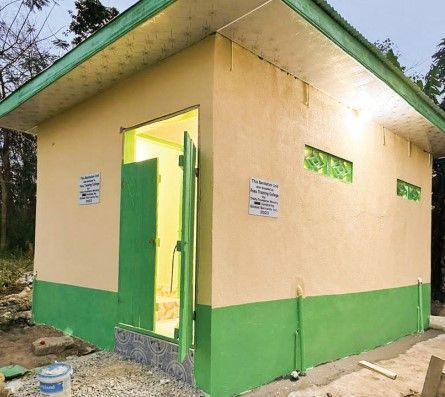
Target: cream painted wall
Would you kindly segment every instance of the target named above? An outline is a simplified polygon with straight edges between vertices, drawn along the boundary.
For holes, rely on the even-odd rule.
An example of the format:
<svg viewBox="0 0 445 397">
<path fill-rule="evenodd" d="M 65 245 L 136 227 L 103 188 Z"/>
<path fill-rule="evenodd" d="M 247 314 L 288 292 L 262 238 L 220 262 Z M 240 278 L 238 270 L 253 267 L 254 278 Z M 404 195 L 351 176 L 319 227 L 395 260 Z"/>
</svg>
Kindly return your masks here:
<svg viewBox="0 0 445 397">
<path fill-rule="evenodd" d="M 38 178 L 35 267 L 39 279 L 54 282 L 113 291 L 117 291 L 118 285 L 119 218 L 120 204 L 120 172 L 122 153 L 122 137 L 119 132 L 121 126 L 130 127 L 196 105 L 200 105 L 199 160 L 201 164 L 199 202 L 199 228 L 200 234 L 198 303 L 209 303 L 211 290 L 211 258 L 212 186 L 212 97 L 214 37 L 210 37 L 196 45 L 145 70 L 40 125 L 38 136 Z M 80 175 L 98 171 L 102 173 L 101 201 L 98 205 L 82 206 L 78 205 L 78 180 Z"/>
<path fill-rule="evenodd" d="M 214 109 L 214 184 L 212 306 L 216 307 L 294 297 L 299 284 L 303 286 L 305 295 L 324 295 L 374 290 L 415 284 L 420 275 L 426 283 L 430 281 L 430 216 L 431 168 L 428 154 L 413 146 L 409 157 L 407 142 L 385 130 L 386 144 L 383 143 L 384 128 L 371 122 L 360 121 L 352 111 L 315 89 L 310 89 L 310 105 L 305 107 L 303 83 L 235 44 L 231 71 L 231 42 L 219 35 L 216 39 Z M 305 143 L 352 161 L 354 165 L 354 180 L 351 185 L 304 170 L 303 161 Z M 279 218 L 273 219 L 248 215 L 249 177 L 263 178 L 279 183 L 280 193 Z M 408 201 L 396 195 L 397 177 L 422 187 L 422 199 L 420 203 Z"/>
<path fill-rule="evenodd" d="M 232 71 L 230 42 L 218 34 L 124 81 L 106 91 L 41 124 L 38 137 L 38 189 L 35 268 L 41 280 L 116 291 L 118 279 L 120 173 L 122 141 L 119 131 L 121 126 L 130 127 L 196 105 L 200 105 L 199 159 L 200 163 L 198 290 L 198 302 L 216 307 L 266 300 L 294 297 L 298 283 L 304 286 L 305 295 L 321 295 L 371 290 L 414 284 L 418 276 L 429 282 L 431 169 L 427 154 L 413 146 L 409 157 L 407 142 L 386 130 L 386 145 L 383 145 L 383 127 L 369 122 L 360 122 L 351 111 L 315 89 L 311 89 L 309 108 L 303 104 L 304 88 L 300 81 L 235 45 Z M 304 144 L 314 146 L 354 162 L 354 183 L 346 184 L 303 169 Z M 280 184 L 280 214 L 278 219 L 248 216 L 248 183 L 251 176 L 273 180 Z M 97 171 L 102 173 L 101 204 L 78 206 L 78 179 L 80 175 Z M 407 201 L 395 195 L 397 177 L 422 187 L 422 201 L 418 203 Z"/>
</svg>

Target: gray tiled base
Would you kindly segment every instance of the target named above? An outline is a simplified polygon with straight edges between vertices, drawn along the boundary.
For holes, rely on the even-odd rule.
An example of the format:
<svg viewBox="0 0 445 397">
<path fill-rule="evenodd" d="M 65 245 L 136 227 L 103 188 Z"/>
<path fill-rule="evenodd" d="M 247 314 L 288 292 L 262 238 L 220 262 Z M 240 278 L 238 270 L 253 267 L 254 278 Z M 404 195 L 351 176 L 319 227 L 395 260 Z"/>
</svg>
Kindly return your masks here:
<svg viewBox="0 0 445 397">
<path fill-rule="evenodd" d="M 141 334 L 119 328 L 115 328 L 115 351 L 127 358 L 135 361 L 144 365 L 157 367 L 164 371 L 173 377 L 189 384 L 194 385 L 193 370 L 193 352 L 191 349 L 184 363 L 179 363 L 177 359 L 178 350 L 177 345 L 154 337 Z"/>
</svg>

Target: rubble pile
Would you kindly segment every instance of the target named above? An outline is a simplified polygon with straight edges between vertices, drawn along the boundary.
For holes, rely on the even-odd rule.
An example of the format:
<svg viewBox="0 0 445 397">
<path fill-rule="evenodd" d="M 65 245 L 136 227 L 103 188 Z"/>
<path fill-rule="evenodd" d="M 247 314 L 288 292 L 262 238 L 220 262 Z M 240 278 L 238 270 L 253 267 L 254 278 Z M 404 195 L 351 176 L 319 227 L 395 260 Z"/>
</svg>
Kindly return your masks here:
<svg viewBox="0 0 445 397">
<path fill-rule="evenodd" d="M 32 291 L 32 273 L 29 272 L 24 274 L 17 282 L 17 285 L 24 289 L 19 293 L 4 296 L 0 296 L 0 330 L 4 331 L 14 326 L 21 325 L 31 325 L 31 313 Z"/>
<path fill-rule="evenodd" d="M 12 397 L 12 393 L 7 389 L 6 390 L 5 382 L 5 378 L 3 374 L 1 372 L 0 374 L 0 397 Z"/>
</svg>

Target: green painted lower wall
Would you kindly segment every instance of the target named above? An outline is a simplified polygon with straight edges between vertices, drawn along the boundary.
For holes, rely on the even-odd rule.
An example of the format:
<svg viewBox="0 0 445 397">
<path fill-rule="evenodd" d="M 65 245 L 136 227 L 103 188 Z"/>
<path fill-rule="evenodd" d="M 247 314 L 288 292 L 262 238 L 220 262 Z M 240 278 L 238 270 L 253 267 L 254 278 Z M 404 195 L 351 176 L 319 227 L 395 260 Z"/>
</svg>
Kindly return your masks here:
<svg viewBox="0 0 445 397">
<path fill-rule="evenodd" d="M 306 357 L 305 364 L 306 368 L 341 357 L 371 349 L 417 331 L 417 316 L 418 296 L 417 285 L 413 286 L 360 293 L 330 296 L 311 297 L 304 300 L 303 311 L 305 330 L 305 349 Z M 423 286 L 424 300 L 423 298 L 424 328 L 428 326 L 430 307 L 430 283 Z"/>
<path fill-rule="evenodd" d="M 203 390 L 209 393 L 211 389 L 211 343 L 212 311 L 210 306 L 202 305 L 197 304 L 195 312 L 196 313 L 195 326 L 195 343 L 194 366 L 194 374 L 196 383 Z"/>
<path fill-rule="evenodd" d="M 300 350 L 294 335 L 300 324 L 304 324 L 304 368 L 373 348 L 417 331 L 418 321 L 418 287 L 413 286 L 358 293 L 303 298 L 299 317 L 296 298 L 216 308 L 199 304 L 196 309 L 195 344 L 195 376 L 198 387 L 215 397 L 229 396 L 269 382 L 278 377 L 289 374 L 294 369 L 296 361 L 300 366 Z M 35 280 L 33 297 L 33 317 L 35 322 L 49 325 L 89 341 L 104 349 L 112 349 L 114 345 L 114 328 L 117 323 L 118 293 Z M 423 301 L 424 327 L 428 325 L 430 306 L 430 285 L 423 285 Z"/>
<path fill-rule="evenodd" d="M 212 311 L 212 396 L 227 396 L 268 382 L 281 375 L 288 374 L 292 370 L 294 359 L 294 337 L 297 326 L 297 313 L 296 299 L 265 302 L 221 308 Z"/>
<path fill-rule="evenodd" d="M 195 359 L 195 372 L 198 386 L 214 397 L 229 396 L 269 382 L 280 376 L 288 374 L 294 369 L 296 354 L 299 359 L 300 350 L 296 348 L 295 332 L 299 325 L 296 298 L 211 309 L 209 306 L 198 306 L 196 317 L 206 324 L 197 325 L 197 349 Z M 303 298 L 301 311 L 304 327 L 304 367 L 307 368 L 327 361 L 368 350 L 417 331 L 417 320 L 418 290 L 417 285 L 405 287 L 360 293 Z M 430 285 L 426 283 L 423 287 L 423 300 L 424 326 L 428 325 L 430 306 Z M 206 348 L 207 355 L 200 351 L 200 344 Z"/>
<path fill-rule="evenodd" d="M 35 323 L 47 324 L 91 342 L 101 348 L 110 350 L 114 348 L 114 328 L 117 323 L 117 293 L 100 290 L 36 280 L 34 284 L 33 297 L 33 319 Z"/>
</svg>

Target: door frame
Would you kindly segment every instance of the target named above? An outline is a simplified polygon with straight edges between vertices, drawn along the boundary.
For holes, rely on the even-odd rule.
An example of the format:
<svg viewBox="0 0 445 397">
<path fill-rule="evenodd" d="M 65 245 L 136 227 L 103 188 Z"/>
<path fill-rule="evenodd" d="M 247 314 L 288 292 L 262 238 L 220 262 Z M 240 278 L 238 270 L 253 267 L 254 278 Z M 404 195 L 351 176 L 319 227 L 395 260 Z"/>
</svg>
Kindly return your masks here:
<svg viewBox="0 0 445 397">
<path fill-rule="evenodd" d="M 201 114 L 200 105 L 192 105 L 192 106 L 161 116 L 149 120 L 129 127 L 121 127 L 120 132 L 122 136 L 122 140 L 121 161 L 123 166 L 124 163 L 126 144 L 125 140 L 126 134 L 138 128 L 184 114 L 197 109 L 197 121 L 198 123 L 196 148 L 197 146 L 196 161 L 199 168 L 200 161 L 200 152 Z M 195 255 L 194 268 L 194 284 L 193 311 L 196 312 L 197 297 L 199 285 L 198 284 L 199 256 L 199 245 L 200 219 L 200 208 L 199 204 L 200 200 L 200 182 L 198 177 L 196 177 L 196 185 L 195 210 L 196 214 L 195 231 L 195 244 L 194 251 Z M 152 330 L 148 330 L 136 327 L 126 324 L 120 323 L 118 318 L 117 326 L 123 329 L 163 340 L 178 345 L 178 340 L 157 333 Z M 155 140 L 159 143 L 163 143 L 168 145 L 175 144 L 157 137 L 152 137 L 148 134 L 143 134 L 148 138 Z M 118 302 L 119 300 L 119 295 L 121 272 L 121 267 L 119 262 L 118 275 Z M 194 331 L 192 348 L 195 348 L 195 333 Z M 183 144 L 176 147 L 183 147 Z M 194 319 L 196 328 L 196 319 Z"/>
</svg>

